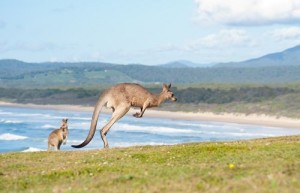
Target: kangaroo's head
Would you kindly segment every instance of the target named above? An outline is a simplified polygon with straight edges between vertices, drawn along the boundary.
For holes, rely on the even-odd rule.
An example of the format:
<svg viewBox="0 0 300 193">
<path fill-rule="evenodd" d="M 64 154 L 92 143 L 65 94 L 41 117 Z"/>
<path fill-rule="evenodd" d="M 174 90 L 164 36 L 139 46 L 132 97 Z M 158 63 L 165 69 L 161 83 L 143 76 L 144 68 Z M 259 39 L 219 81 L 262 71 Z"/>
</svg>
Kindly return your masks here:
<svg viewBox="0 0 300 193">
<path fill-rule="evenodd" d="M 68 129 L 68 119 L 62 119 L 61 126 L 61 128 L 64 130 L 62 131 L 67 131 Z"/>
<path fill-rule="evenodd" d="M 167 85 L 168 84 L 163 84 L 163 88 L 162 93 L 164 97 L 164 98 L 169 99 L 175 102 L 176 100 L 177 102 L 177 99 L 173 92 L 170 90 L 171 86 L 171 84 Z"/>
</svg>

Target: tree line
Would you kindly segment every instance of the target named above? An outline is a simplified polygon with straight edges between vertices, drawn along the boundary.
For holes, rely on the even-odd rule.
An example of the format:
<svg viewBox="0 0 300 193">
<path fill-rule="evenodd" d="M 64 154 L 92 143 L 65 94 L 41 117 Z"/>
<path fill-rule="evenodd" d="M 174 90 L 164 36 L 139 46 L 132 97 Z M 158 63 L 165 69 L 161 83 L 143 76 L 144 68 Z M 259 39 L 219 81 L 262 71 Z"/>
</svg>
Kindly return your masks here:
<svg viewBox="0 0 300 193">
<path fill-rule="evenodd" d="M 234 102 L 243 102 L 247 103 L 260 102 L 272 99 L 279 96 L 292 93 L 299 93 L 300 91 L 296 89 L 285 87 L 279 87 L 260 86 L 256 87 L 240 87 L 227 89 L 217 88 L 191 88 L 179 89 L 173 86 L 172 90 L 177 97 L 179 103 L 195 103 L 222 104 Z M 58 104 L 79 104 L 94 105 L 103 90 L 79 88 L 63 89 L 30 89 L 8 88 L 0 88 L 0 97 L 1 99 L 24 103 Z M 149 88 L 150 92 L 157 93 L 161 92 L 161 88 L 155 87 Z"/>
</svg>

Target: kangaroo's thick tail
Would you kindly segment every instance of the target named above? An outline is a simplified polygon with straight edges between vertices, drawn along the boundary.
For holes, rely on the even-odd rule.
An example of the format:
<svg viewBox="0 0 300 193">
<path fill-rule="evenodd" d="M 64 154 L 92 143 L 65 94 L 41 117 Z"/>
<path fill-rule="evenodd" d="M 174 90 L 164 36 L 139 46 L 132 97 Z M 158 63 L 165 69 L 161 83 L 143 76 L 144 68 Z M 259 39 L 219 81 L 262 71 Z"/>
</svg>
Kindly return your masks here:
<svg viewBox="0 0 300 193">
<path fill-rule="evenodd" d="M 100 97 L 94 109 L 94 110 L 90 127 L 89 133 L 85 141 L 78 145 L 72 145 L 72 147 L 77 148 L 81 148 L 87 145 L 92 139 L 95 133 L 96 127 L 97 127 L 97 123 L 100 112 L 102 108 L 105 104 L 107 102 L 105 98 L 104 97 Z"/>
</svg>

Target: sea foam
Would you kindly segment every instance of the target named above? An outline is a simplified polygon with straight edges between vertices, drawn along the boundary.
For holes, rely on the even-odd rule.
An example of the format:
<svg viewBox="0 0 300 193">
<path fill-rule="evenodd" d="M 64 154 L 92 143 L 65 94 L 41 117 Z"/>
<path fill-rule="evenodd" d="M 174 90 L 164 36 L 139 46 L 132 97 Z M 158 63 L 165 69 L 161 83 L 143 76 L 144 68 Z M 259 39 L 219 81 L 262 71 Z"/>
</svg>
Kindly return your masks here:
<svg viewBox="0 0 300 193">
<path fill-rule="evenodd" d="M 32 152 L 45 151 L 45 150 L 37 148 L 31 147 L 30 147 L 26 149 L 21 152 Z"/>
<path fill-rule="evenodd" d="M 58 128 L 58 126 L 53 125 L 49 124 L 45 124 L 45 125 L 40 126 L 40 128 L 47 129 L 51 129 Z"/>
<path fill-rule="evenodd" d="M 195 131 L 188 129 L 179 129 L 170 127 L 158 126 L 159 127 L 151 126 L 138 126 L 126 124 L 116 124 L 116 128 L 113 129 L 116 131 L 134 132 L 152 133 L 158 133 L 156 134 L 163 133 L 167 133 L 171 134 L 180 133 L 198 133 L 202 131 Z"/>
<path fill-rule="evenodd" d="M 29 137 L 18 135 L 16 135 L 8 133 L 5 133 L 0 135 L 0 140 L 5 140 L 9 141 L 16 140 L 23 140 L 28 138 Z"/>
<path fill-rule="evenodd" d="M 0 123 L 14 124 L 23 123 L 20 121 L 8 120 L 2 119 L 1 118 Z"/>
</svg>

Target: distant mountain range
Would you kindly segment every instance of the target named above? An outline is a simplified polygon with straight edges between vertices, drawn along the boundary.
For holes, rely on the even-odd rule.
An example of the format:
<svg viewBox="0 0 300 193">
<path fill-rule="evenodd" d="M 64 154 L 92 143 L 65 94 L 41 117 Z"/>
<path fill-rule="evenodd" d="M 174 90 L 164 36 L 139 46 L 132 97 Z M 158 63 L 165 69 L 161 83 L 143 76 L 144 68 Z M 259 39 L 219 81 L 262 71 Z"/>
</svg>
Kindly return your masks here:
<svg viewBox="0 0 300 193">
<path fill-rule="evenodd" d="M 159 66 L 163 67 L 172 68 L 185 68 L 190 67 L 195 68 L 199 67 L 197 68 L 206 67 L 212 67 L 216 64 L 215 63 L 211 63 L 205 64 L 196 63 L 186 60 L 176 60 L 178 61 L 173 61 L 168 63 L 159 65 Z"/>
<path fill-rule="evenodd" d="M 300 45 L 280 52 L 269 54 L 261 57 L 240 62 L 212 64 L 198 64 L 184 60 L 180 60 L 156 66 L 152 66 L 133 64 L 124 65 L 118 64 L 95 62 L 85 62 L 69 63 L 57 62 L 31 63 L 14 60 L 0 60 L 0 87 L 60 87 L 75 87 L 96 86 L 106 84 L 112 84 L 120 82 L 137 82 L 146 84 L 151 83 L 178 83 L 182 84 L 199 83 L 296 83 L 300 83 Z"/>
<path fill-rule="evenodd" d="M 281 52 L 268 54 L 258 58 L 250 59 L 245 61 L 239 62 L 223 63 L 217 64 L 213 67 L 251 67 L 249 68 L 256 67 L 260 67 L 281 66 L 300 66 L 300 45 L 293 47 L 285 50 Z"/>
<path fill-rule="evenodd" d="M 297 45 L 297 46 L 287 49 L 281 52 L 273 53 L 269 54 L 256 58 L 238 62 L 218 63 L 213 63 L 205 64 L 195 63 L 190 61 L 184 60 L 179 60 L 160 65 L 160 66 L 165 67 L 173 68 L 200 67 L 223 67 L 244 68 L 262 67 L 279 66 L 300 66 L 300 45 Z"/>
</svg>

